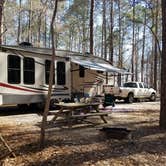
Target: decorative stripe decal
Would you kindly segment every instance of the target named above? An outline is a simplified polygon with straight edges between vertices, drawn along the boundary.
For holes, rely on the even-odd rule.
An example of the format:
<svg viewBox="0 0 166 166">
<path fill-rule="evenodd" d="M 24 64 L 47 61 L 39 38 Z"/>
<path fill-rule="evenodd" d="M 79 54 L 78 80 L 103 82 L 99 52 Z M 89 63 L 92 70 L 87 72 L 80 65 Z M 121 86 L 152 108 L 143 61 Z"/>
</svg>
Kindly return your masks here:
<svg viewBox="0 0 166 166">
<path fill-rule="evenodd" d="M 47 89 L 43 89 L 30 87 L 25 86 L 19 87 L 15 86 L 0 82 L 0 85 L 1 87 L 10 88 L 12 89 L 24 91 L 38 93 L 43 93 L 44 91 L 47 92 L 48 90 Z M 64 90 L 68 90 L 64 88 L 63 89 L 61 88 L 55 88 L 54 87 L 53 92 L 63 92 Z M 29 89 L 24 89 L 27 88 Z M 39 90 L 41 91 L 38 91 Z"/>
<path fill-rule="evenodd" d="M 17 96 L 15 95 L 22 96 L 25 94 L 18 94 L 14 93 L 16 94 L 10 93 L 0 93 L 0 95 L 8 95 L 12 96 L 10 95 Z M 63 94 L 58 93 L 56 94 L 51 94 L 51 96 L 70 96 L 70 94 L 69 93 Z M 46 96 L 45 94 L 31 94 L 26 96 L 33 96 L 37 95 Z"/>
<path fill-rule="evenodd" d="M 3 83 L 0 82 L 0 86 L 2 87 L 11 88 L 12 89 L 24 91 L 37 93 L 41 93 L 41 92 L 33 90 L 23 88 L 11 85 Z"/>
</svg>

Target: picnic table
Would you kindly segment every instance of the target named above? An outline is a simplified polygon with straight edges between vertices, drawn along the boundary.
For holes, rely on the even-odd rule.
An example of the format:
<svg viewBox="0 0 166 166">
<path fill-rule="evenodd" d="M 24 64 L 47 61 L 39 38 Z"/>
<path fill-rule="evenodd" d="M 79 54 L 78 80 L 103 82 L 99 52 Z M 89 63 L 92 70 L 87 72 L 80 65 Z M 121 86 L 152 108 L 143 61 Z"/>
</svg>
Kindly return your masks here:
<svg viewBox="0 0 166 166">
<path fill-rule="evenodd" d="M 53 118 L 52 121 L 54 121 L 63 113 L 65 113 L 66 118 L 69 123 L 71 119 L 76 119 L 82 117 L 82 118 L 92 116 L 99 116 L 102 120 L 104 123 L 108 123 L 107 122 L 105 118 L 105 116 L 108 116 L 108 112 L 100 111 L 99 112 L 99 107 L 100 103 L 59 103 L 55 105 L 60 107 L 60 109 L 56 113 Z M 77 112 L 79 113 L 80 109 L 82 114 L 77 114 Z M 89 109 L 90 108 L 92 109 Z"/>
</svg>

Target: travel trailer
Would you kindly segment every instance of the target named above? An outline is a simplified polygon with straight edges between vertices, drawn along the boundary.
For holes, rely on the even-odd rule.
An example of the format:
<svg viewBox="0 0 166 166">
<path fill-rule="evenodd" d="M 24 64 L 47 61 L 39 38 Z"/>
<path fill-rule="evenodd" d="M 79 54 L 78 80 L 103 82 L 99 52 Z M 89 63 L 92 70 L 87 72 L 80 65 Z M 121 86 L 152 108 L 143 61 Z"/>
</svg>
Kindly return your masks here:
<svg viewBox="0 0 166 166">
<path fill-rule="evenodd" d="M 47 48 L 36 48 L 30 45 L 24 44 L 17 46 L 13 46 L 1 45 L 0 48 L 0 105 L 8 105 L 12 104 L 23 105 L 28 105 L 35 104 L 39 106 L 43 105 L 47 96 L 49 79 L 49 75 L 51 60 L 52 50 Z M 54 77 L 51 103 L 62 101 L 68 102 L 72 100 L 73 98 L 82 96 L 89 97 L 101 94 L 103 90 L 102 85 L 106 83 L 106 72 L 110 72 L 124 73 L 124 71 L 112 66 L 106 61 L 98 57 L 90 55 L 85 55 L 75 52 L 60 50 L 56 50 L 56 57 L 55 64 Z"/>
</svg>

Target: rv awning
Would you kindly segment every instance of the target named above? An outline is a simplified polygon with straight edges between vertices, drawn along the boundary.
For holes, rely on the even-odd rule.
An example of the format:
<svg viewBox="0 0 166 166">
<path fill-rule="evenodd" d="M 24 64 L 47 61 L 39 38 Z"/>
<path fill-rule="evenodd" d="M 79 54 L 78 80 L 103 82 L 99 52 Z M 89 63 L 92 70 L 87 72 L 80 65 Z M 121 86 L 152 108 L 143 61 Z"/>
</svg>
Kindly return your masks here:
<svg viewBox="0 0 166 166">
<path fill-rule="evenodd" d="M 69 58 L 71 61 L 72 62 L 83 66 L 92 70 L 95 70 L 107 72 L 114 72 L 124 74 L 130 74 L 132 73 L 125 71 L 127 70 L 120 69 L 111 65 L 109 62 L 99 57 L 92 55 L 85 55 L 77 52 L 62 50 L 56 50 L 55 52 L 56 56 L 65 58 Z M 27 55 L 40 56 L 51 56 L 52 54 L 52 49 L 48 48 L 40 48 L 32 47 L 14 46 L 0 45 L 0 48 L 4 50 L 7 50 L 15 54 Z"/>
<path fill-rule="evenodd" d="M 96 61 L 95 59 L 91 59 L 89 56 L 89 58 L 81 57 L 71 57 L 71 61 L 74 63 L 78 64 L 86 68 L 93 70 L 95 70 L 107 72 L 114 72 L 124 74 L 132 74 L 122 69 L 117 68 L 109 64 L 107 61 L 101 60 Z"/>
</svg>

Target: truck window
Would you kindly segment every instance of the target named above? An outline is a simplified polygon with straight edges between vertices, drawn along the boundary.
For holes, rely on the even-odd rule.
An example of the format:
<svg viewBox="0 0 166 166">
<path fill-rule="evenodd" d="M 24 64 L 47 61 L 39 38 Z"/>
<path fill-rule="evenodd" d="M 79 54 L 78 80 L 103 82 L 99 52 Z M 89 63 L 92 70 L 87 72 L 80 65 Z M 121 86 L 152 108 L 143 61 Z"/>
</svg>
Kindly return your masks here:
<svg viewBox="0 0 166 166">
<path fill-rule="evenodd" d="M 45 63 L 45 84 L 49 84 L 49 75 L 51 62 L 50 60 L 46 60 Z M 53 74 L 53 84 L 55 84 L 55 74 Z"/>
<path fill-rule="evenodd" d="M 24 84 L 34 84 L 35 82 L 35 62 L 33 58 L 25 57 L 24 56 L 23 62 L 23 66 L 24 72 L 23 70 L 24 74 Z"/>
<path fill-rule="evenodd" d="M 19 56 L 13 55 L 8 55 L 8 83 L 15 84 L 19 84 L 21 81 L 21 60 Z"/>
<path fill-rule="evenodd" d="M 65 62 L 57 62 L 57 85 L 65 85 L 66 83 L 66 69 Z"/>
<path fill-rule="evenodd" d="M 137 84 L 135 83 L 129 82 L 130 83 L 125 83 L 124 82 L 123 87 L 126 87 L 137 88 Z"/>
<path fill-rule="evenodd" d="M 148 85 L 144 83 L 144 88 L 148 88 Z"/>
<path fill-rule="evenodd" d="M 142 83 L 139 83 L 139 87 L 142 88 L 143 88 L 143 87 Z"/>
</svg>

